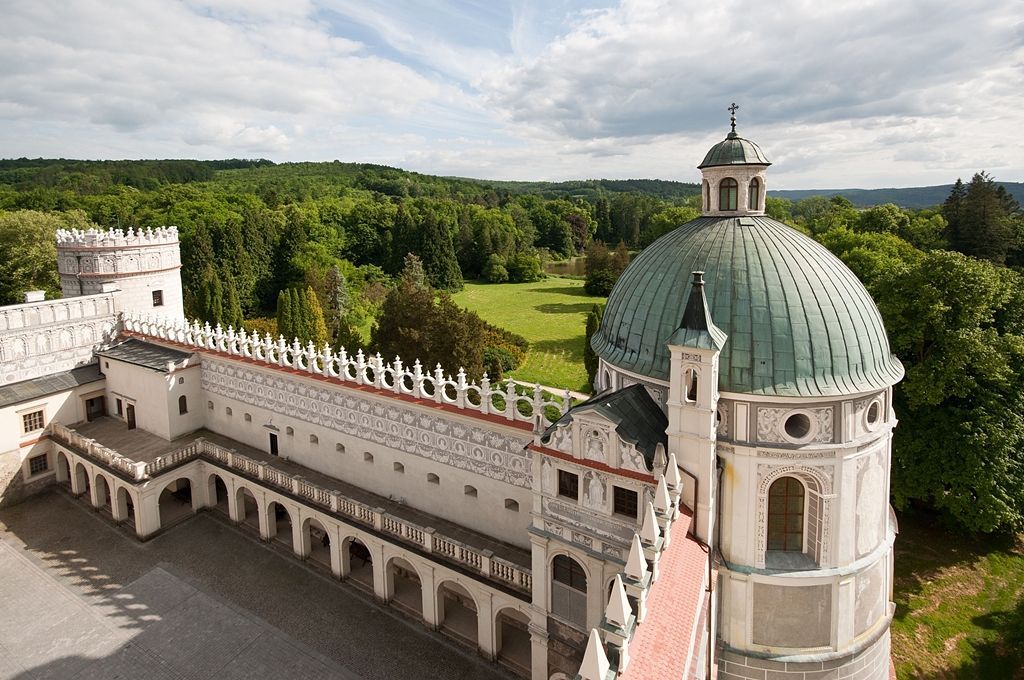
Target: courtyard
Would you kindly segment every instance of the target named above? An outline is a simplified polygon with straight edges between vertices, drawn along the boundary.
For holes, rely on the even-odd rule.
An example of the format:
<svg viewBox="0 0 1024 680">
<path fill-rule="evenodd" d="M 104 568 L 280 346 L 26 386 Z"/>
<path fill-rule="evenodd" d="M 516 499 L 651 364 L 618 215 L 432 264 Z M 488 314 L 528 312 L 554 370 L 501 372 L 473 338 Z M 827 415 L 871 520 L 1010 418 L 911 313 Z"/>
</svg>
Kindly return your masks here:
<svg viewBox="0 0 1024 680">
<path fill-rule="evenodd" d="M 352 680 L 437 678 L 495 680 L 511 677 L 494 665 L 389 608 L 376 604 L 370 596 L 308 567 L 273 546 L 261 543 L 209 512 L 141 544 L 125 528 L 115 527 L 81 502 L 55 490 L 0 512 L 0 599 L 4 603 L 0 626 L 0 678 L 23 680 L 49 678 L 167 678 L 334 678 Z"/>
</svg>

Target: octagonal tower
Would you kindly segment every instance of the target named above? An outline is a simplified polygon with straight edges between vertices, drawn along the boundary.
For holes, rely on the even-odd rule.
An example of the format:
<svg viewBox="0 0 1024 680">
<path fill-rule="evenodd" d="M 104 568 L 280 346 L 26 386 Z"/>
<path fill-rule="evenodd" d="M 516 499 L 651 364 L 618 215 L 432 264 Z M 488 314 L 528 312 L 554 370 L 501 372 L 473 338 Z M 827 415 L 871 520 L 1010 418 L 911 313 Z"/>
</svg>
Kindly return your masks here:
<svg viewBox="0 0 1024 680">
<path fill-rule="evenodd" d="M 734 680 L 773 670 L 775 678 L 803 678 L 807 670 L 836 671 L 838 677 L 882 680 L 888 677 L 894 521 L 888 502 L 893 416 L 891 387 L 903 377 L 902 365 L 891 353 L 881 316 L 866 289 L 844 264 L 814 240 L 764 215 L 765 172 L 770 163 L 757 145 L 737 135 L 734 128 L 701 162 L 704 196 L 702 217 L 680 226 L 645 249 L 624 272 L 609 297 L 602 323 L 591 344 L 600 358 L 596 387 L 604 391 L 641 383 L 668 413 L 668 451 L 698 480 L 691 490 L 695 533 L 721 553 L 713 619 L 720 640 L 719 677 Z"/>
</svg>

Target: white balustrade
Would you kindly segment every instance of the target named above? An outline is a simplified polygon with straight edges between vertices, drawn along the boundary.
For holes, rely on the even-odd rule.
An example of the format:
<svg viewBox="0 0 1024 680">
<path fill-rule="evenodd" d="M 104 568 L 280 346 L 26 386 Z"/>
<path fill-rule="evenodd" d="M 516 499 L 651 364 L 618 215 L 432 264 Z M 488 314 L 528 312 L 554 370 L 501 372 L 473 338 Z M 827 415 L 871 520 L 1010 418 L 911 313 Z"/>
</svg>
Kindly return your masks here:
<svg viewBox="0 0 1024 680">
<path fill-rule="evenodd" d="M 296 338 L 290 345 L 282 335 L 275 340 L 268 334 L 263 337 L 245 330 L 188 322 L 123 314 L 124 329 L 129 332 L 172 341 L 202 350 L 210 350 L 316 375 L 323 375 L 339 381 L 369 386 L 385 392 L 404 394 L 465 410 L 500 416 L 511 422 L 530 422 L 538 433 L 553 422 L 549 414 L 556 419 L 568 411 L 574 402 L 568 390 L 558 396 L 546 392 L 539 384 L 529 388 L 518 387 L 512 380 L 492 385 L 486 373 L 479 383 L 469 381 L 461 367 L 454 377 L 439 365 L 427 372 L 418 360 L 408 370 L 398 356 L 388 365 L 380 355 L 366 356 L 360 348 L 353 357 L 343 347 L 337 354 L 328 346 L 319 349 L 309 342 L 304 348 Z"/>
</svg>

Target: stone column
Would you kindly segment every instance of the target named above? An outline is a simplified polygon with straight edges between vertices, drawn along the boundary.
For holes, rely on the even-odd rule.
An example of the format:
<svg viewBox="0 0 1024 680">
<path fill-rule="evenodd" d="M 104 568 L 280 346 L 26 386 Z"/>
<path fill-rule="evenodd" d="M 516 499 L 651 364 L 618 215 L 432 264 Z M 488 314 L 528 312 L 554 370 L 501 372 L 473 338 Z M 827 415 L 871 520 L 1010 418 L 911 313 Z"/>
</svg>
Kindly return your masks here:
<svg viewBox="0 0 1024 680">
<path fill-rule="evenodd" d="M 495 627 L 492 596 L 489 592 L 483 591 L 479 593 L 477 617 L 478 629 L 477 635 L 480 654 L 492 662 L 496 658 L 497 642 L 495 638 Z"/>
<path fill-rule="evenodd" d="M 330 557 L 332 574 L 337 578 L 342 578 L 343 574 L 342 556 L 340 530 L 340 526 L 334 523 L 328 523 L 327 530 L 330 537 Z"/>
<path fill-rule="evenodd" d="M 135 518 L 137 534 L 140 538 L 145 538 L 158 531 L 161 527 L 160 520 L 159 503 L 160 489 L 147 493 L 143 492 L 139 494 L 138 502 L 135 505 Z"/>
<path fill-rule="evenodd" d="M 436 574 L 433 566 L 429 563 L 425 563 L 420 570 L 421 582 L 422 612 L 425 625 L 432 630 L 437 630 L 439 625 L 438 616 L 438 609 L 436 579 Z"/>
<path fill-rule="evenodd" d="M 117 489 L 121 488 L 116 486 L 109 491 L 111 495 L 111 506 L 113 521 L 120 522 L 127 520 L 127 502 L 128 494 L 127 490 L 125 491 L 124 500 L 121 500 L 121 495 Z"/>
<path fill-rule="evenodd" d="M 103 505 L 103 500 L 100 496 L 99 489 L 99 485 L 95 482 L 98 475 L 94 474 L 91 481 L 89 488 L 90 502 L 93 508 L 100 509 Z"/>
<path fill-rule="evenodd" d="M 309 532 L 303 530 L 304 521 L 300 513 L 300 509 L 296 506 L 290 512 L 292 536 L 292 544 L 294 553 L 300 558 L 305 559 L 309 556 L 311 550 Z"/>
<path fill-rule="evenodd" d="M 386 576 L 384 552 L 384 547 L 382 542 L 376 542 L 375 545 L 366 545 L 373 555 L 372 560 L 374 594 L 379 601 L 383 602 L 387 602 Z"/>
<path fill-rule="evenodd" d="M 548 680 L 548 637 L 546 629 L 538 630 L 531 621 L 530 629 L 531 645 L 531 680 Z"/>
<path fill-rule="evenodd" d="M 267 506 L 266 497 L 264 493 L 260 492 L 256 498 L 258 510 L 259 526 L 260 535 L 263 540 L 268 541 L 273 538 L 270 529 L 269 514 L 269 510 Z M 276 525 L 275 532 L 276 534 Z"/>
</svg>

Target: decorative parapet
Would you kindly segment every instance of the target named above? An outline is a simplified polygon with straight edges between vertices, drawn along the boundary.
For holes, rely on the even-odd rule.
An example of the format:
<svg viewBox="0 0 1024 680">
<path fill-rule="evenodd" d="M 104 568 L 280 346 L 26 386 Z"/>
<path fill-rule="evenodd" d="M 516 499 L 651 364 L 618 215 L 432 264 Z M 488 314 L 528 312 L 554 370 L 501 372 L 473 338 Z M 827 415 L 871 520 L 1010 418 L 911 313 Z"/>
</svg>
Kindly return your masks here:
<svg viewBox="0 0 1024 680">
<path fill-rule="evenodd" d="M 468 380 L 462 367 L 454 377 L 438 364 L 433 371 L 425 370 L 417 360 L 409 370 L 398 356 L 389 364 L 378 354 L 368 357 L 360 349 L 353 357 L 343 348 L 336 354 L 328 345 L 318 350 L 311 341 L 304 348 L 297 339 L 289 345 L 281 335 L 276 341 L 268 334 L 261 338 L 244 330 L 214 328 L 210 325 L 124 314 L 123 327 L 125 331 L 198 349 L 216 351 L 264 363 L 365 386 L 474 412 L 502 417 L 510 422 L 532 422 L 534 433 L 539 434 L 571 408 L 573 400 L 569 389 L 559 398 L 552 397 L 538 384 L 533 386 L 531 395 L 521 394 L 513 380 L 508 380 L 503 389 L 499 383 L 493 385 L 485 373 L 479 384 Z"/>
<path fill-rule="evenodd" d="M 47 434 L 58 442 L 139 482 L 152 478 L 167 470 L 195 459 L 211 460 L 256 479 L 268 486 L 275 487 L 303 498 L 305 502 L 322 510 L 374 528 L 400 541 L 412 544 L 428 553 L 436 553 L 446 560 L 460 564 L 479 574 L 527 593 L 532 590 L 532 576 L 530 570 L 493 555 L 489 550 L 475 548 L 453 538 L 440 535 L 433 529 L 393 515 L 380 508 L 374 508 L 334 490 L 319 486 L 297 475 L 289 475 L 268 465 L 201 438 L 177 450 L 159 457 L 148 463 L 136 462 L 59 423 L 50 423 Z"/>
<path fill-rule="evenodd" d="M 56 240 L 58 248 L 96 248 L 140 246 L 178 243 L 178 228 L 174 226 L 161 227 L 135 230 L 130 228 L 126 231 L 122 229 L 99 230 L 59 229 L 56 233 Z"/>
</svg>

